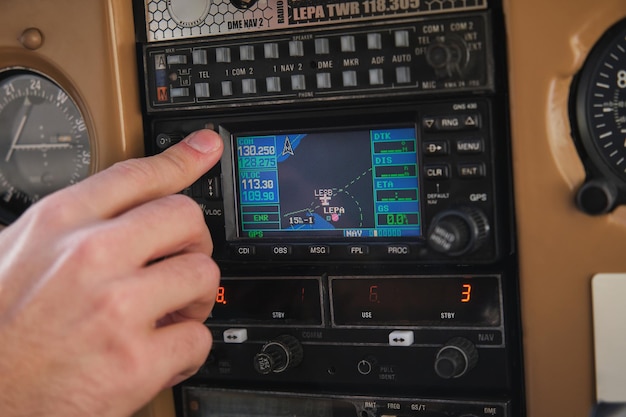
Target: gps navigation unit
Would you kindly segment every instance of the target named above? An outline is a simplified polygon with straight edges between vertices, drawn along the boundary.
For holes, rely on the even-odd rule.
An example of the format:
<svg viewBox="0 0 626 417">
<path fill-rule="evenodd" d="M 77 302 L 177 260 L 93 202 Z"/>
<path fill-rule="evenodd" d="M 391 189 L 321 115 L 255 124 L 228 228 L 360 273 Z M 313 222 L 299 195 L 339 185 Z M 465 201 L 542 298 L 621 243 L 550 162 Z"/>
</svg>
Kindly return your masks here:
<svg viewBox="0 0 626 417">
<path fill-rule="evenodd" d="M 419 236 L 421 232 L 419 204 L 417 153 L 415 126 L 333 131 L 283 132 L 275 134 L 239 134 L 233 138 L 234 177 L 237 182 L 237 237 L 250 238 L 279 237 L 330 237 L 363 238 Z"/>
</svg>

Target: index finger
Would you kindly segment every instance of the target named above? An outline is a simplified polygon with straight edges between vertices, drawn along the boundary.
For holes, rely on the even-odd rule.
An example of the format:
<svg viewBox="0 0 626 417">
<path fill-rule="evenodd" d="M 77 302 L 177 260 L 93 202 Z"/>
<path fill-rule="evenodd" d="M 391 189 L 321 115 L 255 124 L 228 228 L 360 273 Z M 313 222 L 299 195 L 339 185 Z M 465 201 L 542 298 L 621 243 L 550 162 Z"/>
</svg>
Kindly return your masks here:
<svg viewBox="0 0 626 417">
<path fill-rule="evenodd" d="M 223 144 L 220 136 L 212 130 L 200 130 L 191 134 L 181 141 L 158 155 L 119 162 L 111 167 L 92 176 L 68 189 L 72 193 L 76 202 L 80 202 L 82 207 L 87 206 L 92 217 L 109 218 L 151 200 L 179 192 L 190 185 L 218 162 L 222 154 Z"/>
</svg>

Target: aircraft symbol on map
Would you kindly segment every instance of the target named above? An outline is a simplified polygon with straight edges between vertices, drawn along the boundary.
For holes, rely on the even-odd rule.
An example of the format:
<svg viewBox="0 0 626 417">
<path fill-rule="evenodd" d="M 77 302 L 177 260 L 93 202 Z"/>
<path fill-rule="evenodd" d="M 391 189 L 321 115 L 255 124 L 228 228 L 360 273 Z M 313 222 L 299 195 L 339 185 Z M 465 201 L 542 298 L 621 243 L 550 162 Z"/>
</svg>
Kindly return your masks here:
<svg viewBox="0 0 626 417">
<path fill-rule="evenodd" d="M 288 154 L 293 156 L 295 155 L 294 152 L 290 139 L 286 135 L 283 148 L 282 155 L 283 156 Z"/>
<path fill-rule="evenodd" d="M 322 206 L 328 206 L 330 205 L 330 201 L 332 198 L 332 196 L 328 195 L 323 195 L 325 196 L 320 196 L 318 197 L 320 201 Z"/>
</svg>

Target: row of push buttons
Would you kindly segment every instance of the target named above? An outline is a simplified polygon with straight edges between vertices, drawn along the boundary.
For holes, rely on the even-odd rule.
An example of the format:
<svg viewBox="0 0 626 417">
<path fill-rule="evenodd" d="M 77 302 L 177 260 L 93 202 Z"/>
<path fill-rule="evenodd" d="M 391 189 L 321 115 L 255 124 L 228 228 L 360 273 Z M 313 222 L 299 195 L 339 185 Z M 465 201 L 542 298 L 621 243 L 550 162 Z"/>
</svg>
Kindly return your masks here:
<svg viewBox="0 0 626 417">
<path fill-rule="evenodd" d="M 481 128 L 481 119 L 479 114 L 459 114 L 443 116 L 424 117 L 422 121 L 423 130 L 427 133 L 466 131 L 475 130 Z M 485 153 L 485 146 L 483 138 L 479 136 L 457 138 L 454 142 L 453 149 L 457 155 L 478 155 Z M 450 139 L 440 139 L 435 136 L 431 136 L 423 142 L 422 147 L 423 154 L 427 157 L 445 156 L 451 154 Z M 486 177 L 487 172 L 486 165 L 482 162 L 461 162 L 456 167 L 456 175 L 462 179 L 473 179 Z M 449 179 L 452 175 L 452 170 L 450 165 L 446 163 L 429 163 L 424 165 L 424 178 L 432 180 Z"/>
<path fill-rule="evenodd" d="M 230 63 L 234 61 L 233 56 L 233 51 L 238 51 L 239 54 L 238 61 L 254 61 L 257 57 L 257 51 L 254 45 L 241 45 L 237 47 L 218 47 L 213 49 L 215 54 L 214 57 L 216 63 Z M 353 35 L 344 35 L 339 37 L 339 41 L 338 45 L 341 52 L 357 52 L 357 38 Z M 330 38 L 316 38 L 313 43 L 314 45 L 314 51 L 316 55 L 330 55 L 332 51 Z M 290 57 L 305 57 L 305 41 L 297 40 L 288 41 L 288 53 Z M 274 42 L 262 44 L 262 56 L 266 59 L 280 59 L 280 54 L 279 44 Z M 367 50 L 383 50 L 383 39 L 381 33 L 369 33 L 366 37 Z M 394 46 L 400 48 L 406 48 L 410 46 L 410 38 L 409 31 L 405 30 L 399 30 L 394 33 Z M 192 53 L 192 61 L 194 65 L 207 65 L 209 61 L 208 49 L 195 49 Z M 170 65 L 183 65 L 188 63 L 187 55 L 169 55 L 166 62 Z"/>
<path fill-rule="evenodd" d="M 457 174 L 460 179 L 471 179 L 482 178 L 486 176 L 486 167 L 484 163 L 480 162 L 470 163 L 462 163 L 457 166 Z M 430 180 L 449 179 L 451 176 L 451 169 L 449 164 L 425 164 L 424 170 L 425 178 Z"/>
<path fill-rule="evenodd" d="M 265 78 L 265 91 L 269 93 L 278 93 L 283 91 L 283 78 L 274 76 Z M 385 84 L 384 72 L 382 68 L 373 68 L 368 70 L 368 81 L 370 86 L 380 86 Z M 325 72 L 315 74 L 315 84 L 318 89 L 331 89 L 333 85 L 331 73 Z M 257 79 L 241 79 L 240 84 L 242 94 L 247 95 L 257 94 L 259 88 Z M 406 84 L 411 82 L 411 70 L 409 66 L 396 67 L 395 74 L 395 81 L 399 84 Z M 352 70 L 342 71 L 342 83 L 343 87 L 356 87 L 360 84 L 358 78 L 357 72 Z M 303 91 L 307 89 L 307 84 L 305 75 L 301 74 L 295 74 L 290 76 L 290 88 L 294 91 Z M 194 90 L 196 98 L 207 98 L 211 97 L 211 90 L 208 82 L 200 82 L 194 84 Z M 229 80 L 220 82 L 221 96 L 231 96 L 235 94 L 233 81 Z M 170 94 L 172 98 L 186 97 L 190 95 L 190 87 L 175 87 L 170 89 Z"/>
<path fill-rule="evenodd" d="M 389 244 L 384 247 L 385 253 L 390 256 L 408 256 L 411 252 L 409 245 L 401 244 Z M 359 257 L 368 255 L 371 249 L 369 245 L 357 244 L 353 245 L 348 245 L 344 248 L 349 256 Z M 293 256 L 295 247 L 292 245 L 278 244 L 276 245 L 270 245 L 269 250 L 272 255 L 277 256 Z M 314 256 L 327 256 L 331 255 L 331 246 L 327 245 L 308 245 L 305 249 L 307 255 Z M 253 256 L 257 255 L 257 246 L 253 245 L 239 245 L 234 248 L 235 254 L 242 257 Z"/>
<path fill-rule="evenodd" d="M 389 345 L 394 346 L 411 346 L 414 342 L 414 332 L 409 330 L 397 330 L 389 333 L 388 340 Z M 231 344 L 238 344 L 246 342 L 248 339 L 248 333 L 246 328 L 232 328 L 224 330 L 223 335 L 223 342 Z"/>
</svg>

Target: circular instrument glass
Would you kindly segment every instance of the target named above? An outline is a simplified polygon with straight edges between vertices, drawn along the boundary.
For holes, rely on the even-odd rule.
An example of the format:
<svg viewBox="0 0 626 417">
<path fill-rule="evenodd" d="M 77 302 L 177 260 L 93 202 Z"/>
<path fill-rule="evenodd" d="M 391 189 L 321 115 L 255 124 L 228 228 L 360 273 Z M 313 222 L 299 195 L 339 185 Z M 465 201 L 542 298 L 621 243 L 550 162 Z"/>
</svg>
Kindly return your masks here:
<svg viewBox="0 0 626 417">
<path fill-rule="evenodd" d="M 592 50 L 579 75 L 578 82 L 573 98 L 575 121 L 574 129 L 578 134 L 581 144 L 590 163 L 586 164 L 592 176 L 601 177 L 621 188 L 626 188 L 626 18 L 609 29 L 602 37 Z"/>
<path fill-rule="evenodd" d="M 37 72 L 22 70 L 7 70 L 0 73 L 0 221 L 7 223 L 12 221 L 34 202 L 52 192 L 83 179 L 90 173 L 91 159 L 89 134 L 83 117 L 78 107 L 65 90 L 52 80 Z"/>
</svg>

